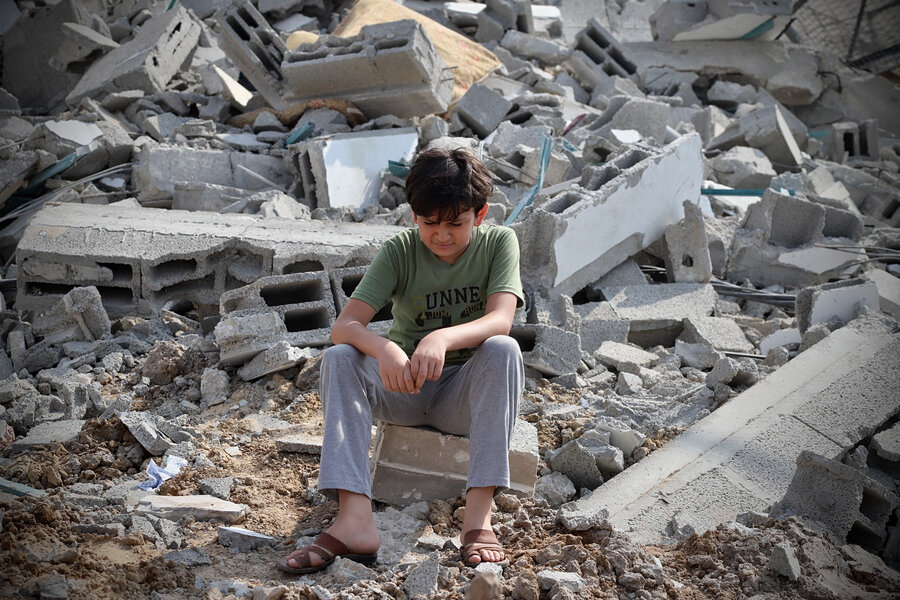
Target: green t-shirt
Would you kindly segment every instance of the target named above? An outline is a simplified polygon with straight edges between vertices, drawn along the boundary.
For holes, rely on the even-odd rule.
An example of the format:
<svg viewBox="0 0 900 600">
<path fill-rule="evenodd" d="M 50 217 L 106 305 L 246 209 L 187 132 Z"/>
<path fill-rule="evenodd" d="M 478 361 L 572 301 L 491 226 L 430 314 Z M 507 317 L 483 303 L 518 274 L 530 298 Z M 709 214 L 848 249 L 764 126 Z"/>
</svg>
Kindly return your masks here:
<svg viewBox="0 0 900 600">
<path fill-rule="evenodd" d="M 518 297 L 517 306 L 522 306 L 524 297 L 519 272 L 519 248 L 514 232 L 505 226 L 483 225 L 474 228 L 470 245 L 452 265 L 441 261 L 421 241 L 418 228 L 410 229 L 394 236 L 385 243 L 351 296 L 372 306 L 377 311 L 392 300 L 393 325 L 388 336 L 411 356 L 418 342 L 431 331 L 472 321 L 483 316 L 487 298 L 496 292 L 510 292 Z M 474 352 L 476 348 L 448 351 L 445 360 L 447 364 L 463 364 Z"/>
</svg>

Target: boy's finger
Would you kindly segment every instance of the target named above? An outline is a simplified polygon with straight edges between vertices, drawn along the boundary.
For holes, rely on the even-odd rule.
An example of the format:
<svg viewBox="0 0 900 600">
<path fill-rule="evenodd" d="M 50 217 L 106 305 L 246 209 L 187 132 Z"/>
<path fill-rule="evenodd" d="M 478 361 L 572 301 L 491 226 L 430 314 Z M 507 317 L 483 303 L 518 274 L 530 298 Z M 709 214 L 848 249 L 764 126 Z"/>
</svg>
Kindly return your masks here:
<svg viewBox="0 0 900 600">
<path fill-rule="evenodd" d="M 404 393 L 414 393 L 417 391 L 417 387 L 413 378 L 410 365 L 408 365 L 404 368 L 402 380 L 404 385 Z"/>
</svg>

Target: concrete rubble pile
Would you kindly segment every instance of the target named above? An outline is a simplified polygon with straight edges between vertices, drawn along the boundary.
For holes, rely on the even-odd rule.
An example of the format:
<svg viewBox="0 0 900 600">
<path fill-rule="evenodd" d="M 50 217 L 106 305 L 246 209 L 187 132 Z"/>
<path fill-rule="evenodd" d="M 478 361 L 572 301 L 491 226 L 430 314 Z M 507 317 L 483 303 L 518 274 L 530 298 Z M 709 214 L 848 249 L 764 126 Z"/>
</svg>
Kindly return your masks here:
<svg viewBox="0 0 900 600">
<path fill-rule="evenodd" d="M 448 576 L 435 506 L 464 492 L 468 441 L 424 429 L 378 426 L 371 468 L 383 546 L 380 557 L 408 597 L 430 597 L 440 580 L 454 590 L 500 587 L 517 598 L 567 598 L 592 586 L 656 598 L 686 583 L 637 544 L 697 544 L 701 536 L 742 535 L 755 540 L 763 574 L 702 588 L 708 594 L 802 589 L 805 598 L 845 593 L 858 583 L 807 581 L 830 567 L 808 557 L 801 578 L 794 549 L 805 539 L 827 539 L 836 561 L 887 590 L 900 591 L 900 553 L 900 402 L 900 91 L 886 78 L 848 69 L 837 58 L 778 38 L 792 16 L 791 2 L 608 1 L 586 15 L 571 2 L 455 2 L 204 0 L 104 2 L 0 3 L 14 17 L 4 32 L 0 114 L 0 338 L 0 493 L 36 503 L 49 496 L 82 507 L 80 533 L 150 539 L 171 565 L 211 565 L 203 549 L 186 541 L 185 519 L 240 524 L 256 507 L 231 499 L 232 480 L 201 479 L 194 495 L 159 495 L 139 488 L 147 475 L 213 468 L 266 440 L 283 456 L 317 454 L 322 442 L 290 418 L 315 388 L 318 355 L 330 342 L 329 329 L 384 240 L 413 224 L 403 187 L 408 165 L 426 147 L 467 147 L 479 154 L 496 179 L 486 222 L 510 225 L 518 236 L 526 300 L 510 332 L 522 348 L 528 379 L 511 452 L 512 488 L 497 498 L 500 539 L 514 536 L 521 522 L 578 534 L 625 556 L 611 577 L 585 556 L 571 569 L 548 548 L 534 580 L 484 568 L 476 578 Z M 105 427 L 118 431 L 116 454 L 28 471 L 22 456 L 53 444 L 75 444 Z M 345 584 L 361 597 L 374 597 L 375 572 L 356 573 L 339 559 L 322 585 L 298 581 L 288 587 L 328 598 Z M 246 553 L 271 552 L 287 537 L 222 526 L 217 543 Z M 251 431 L 224 442 L 204 424 L 229 419 L 253 420 Z M 64 597 L 79 584 L 63 577 L 29 584 L 39 597 Z M 297 399 L 280 407 L 245 390 L 270 390 L 285 380 L 296 388 Z M 437 541 L 399 539 L 386 532 L 420 528 L 430 520 Z M 370 327 L 385 336 L 393 321 L 385 306 Z M 303 502 L 321 503 L 311 476 Z M 216 592 L 243 595 L 238 578 Z M 269 589 L 259 583 L 252 598 L 281 597 Z M 403 558 L 411 551 L 419 563 L 406 576 Z"/>
</svg>

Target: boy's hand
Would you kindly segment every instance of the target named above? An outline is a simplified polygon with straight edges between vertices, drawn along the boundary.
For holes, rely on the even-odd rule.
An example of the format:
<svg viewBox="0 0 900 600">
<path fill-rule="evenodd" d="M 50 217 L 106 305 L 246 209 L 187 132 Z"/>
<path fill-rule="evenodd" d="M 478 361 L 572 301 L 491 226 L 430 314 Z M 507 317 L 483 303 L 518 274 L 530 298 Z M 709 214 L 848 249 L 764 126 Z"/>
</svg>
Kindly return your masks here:
<svg viewBox="0 0 900 600">
<path fill-rule="evenodd" d="M 377 357 L 381 379 L 384 386 L 388 391 L 406 393 L 418 393 L 421 386 L 415 386 L 410 367 L 410 361 L 403 350 L 395 343 L 391 342 L 384 345 Z"/>
<path fill-rule="evenodd" d="M 437 380 L 441 375 L 444 363 L 447 346 L 440 331 L 434 331 L 421 339 L 410 359 L 410 369 L 416 390 L 420 389 L 426 380 Z"/>
</svg>

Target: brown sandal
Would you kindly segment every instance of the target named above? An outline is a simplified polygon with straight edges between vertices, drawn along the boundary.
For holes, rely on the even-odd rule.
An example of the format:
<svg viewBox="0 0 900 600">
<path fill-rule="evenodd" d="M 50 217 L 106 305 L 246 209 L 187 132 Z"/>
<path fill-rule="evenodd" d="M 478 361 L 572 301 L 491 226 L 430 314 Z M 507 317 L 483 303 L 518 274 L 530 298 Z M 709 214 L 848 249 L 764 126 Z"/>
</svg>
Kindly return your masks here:
<svg viewBox="0 0 900 600">
<path fill-rule="evenodd" d="M 506 557 L 502 547 L 493 531 L 488 529 L 475 529 L 467 532 L 462 536 L 462 541 L 463 545 L 460 551 L 460 556 L 464 564 L 468 566 L 476 566 L 483 563 L 488 564 L 493 564 L 504 567 L 509 565 L 509 561 Z M 476 555 L 480 555 L 480 550 L 490 550 L 497 551 L 504 554 L 504 558 L 500 561 L 486 561 L 482 559 L 479 563 L 470 562 L 471 558 Z"/>
<path fill-rule="evenodd" d="M 352 553 L 344 543 L 324 531 L 314 541 L 310 546 L 305 547 L 300 555 L 294 559 L 300 567 L 292 567 L 287 562 L 290 556 L 280 559 L 277 564 L 278 568 L 286 573 L 302 575 L 323 570 L 333 563 L 335 559 L 339 557 L 370 566 L 377 561 L 377 552 L 369 554 L 362 554 Z M 314 553 L 322 558 L 323 562 L 314 566 L 310 564 L 310 552 Z"/>
</svg>

